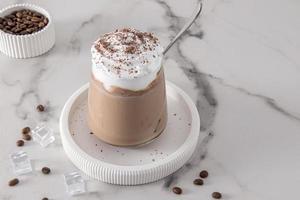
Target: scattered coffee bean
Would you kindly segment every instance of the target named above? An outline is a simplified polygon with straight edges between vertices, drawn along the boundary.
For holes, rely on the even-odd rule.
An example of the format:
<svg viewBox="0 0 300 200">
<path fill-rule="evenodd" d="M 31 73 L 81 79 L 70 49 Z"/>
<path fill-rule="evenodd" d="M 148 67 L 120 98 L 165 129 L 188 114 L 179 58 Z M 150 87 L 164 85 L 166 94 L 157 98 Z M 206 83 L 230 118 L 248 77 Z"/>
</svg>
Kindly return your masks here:
<svg viewBox="0 0 300 200">
<path fill-rule="evenodd" d="M 24 145 L 24 141 L 23 140 L 18 140 L 16 143 L 18 147 L 19 145 L 19 147 Z"/>
<path fill-rule="evenodd" d="M 204 183 L 202 179 L 196 179 L 192 182 L 196 185 L 203 185 L 203 183 Z"/>
<path fill-rule="evenodd" d="M 40 104 L 40 105 L 37 106 L 37 110 L 40 112 L 41 112 L 45 111 L 45 107 L 44 106 Z"/>
<path fill-rule="evenodd" d="M 49 200 L 47 199 L 49 198 L 46 197 L 42 198 L 42 200 Z"/>
<path fill-rule="evenodd" d="M 201 178 L 207 178 L 209 174 L 208 173 L 206 170 L 204 170 L 200 172 L 199 175 Z"/>
<path fill-rule="evenodd" d="M 42 171 L 43 174 L 49 174 L 51 172 L 50 168 L 46 167 L 43 167 L 41 171 Z"/>
<path fill-rule="evenodd" d="M 29 134 L 31 130 L 30 127 L 24 127 L 22 130 L 22 134 Z"/>
<path fill-rule="evenodd" d="M 182 189 L 179 187 L 173 187 L 172 190 L 174 193 L 179 195 L 182 194 Z"/>
<path fill-rule="evenodd" d="M 0 29 L 5 32 L 8 33 L 16 35 L 22 35 L 31 34 L 39 31 L 46 27 L 49 21 L 46 16 L 45 16 L 38 12 L 31 10 L 26 9 L 22 9 L 22 10 L 15 11 L 11 13 L 10 14 L 0 18 Z"/>
<path fill-rule="evenodd" d="M 10 186 L 14 186 L 18 184 L 19 183 L 19 179 L 15 178 L 15 179 L 10 180 L 8 184 Z"/>
<path fill-rule="evenodd" d="M 24 134 L 23 137 L 24 140 L 29 141 L 31 140 L 31 135 L 27 134 Z"/>
<path fill-rule="evenodd" d="M 218 192 L 213 192 L 212 195 L 213 198 L 217 199 L 221 199 L 222 198 L 222 194 Z"/>
<path fill-rule="evenodd" d="M 93 134 L 93 132 L 90 132 L 90 134 Z"/>
</svg>

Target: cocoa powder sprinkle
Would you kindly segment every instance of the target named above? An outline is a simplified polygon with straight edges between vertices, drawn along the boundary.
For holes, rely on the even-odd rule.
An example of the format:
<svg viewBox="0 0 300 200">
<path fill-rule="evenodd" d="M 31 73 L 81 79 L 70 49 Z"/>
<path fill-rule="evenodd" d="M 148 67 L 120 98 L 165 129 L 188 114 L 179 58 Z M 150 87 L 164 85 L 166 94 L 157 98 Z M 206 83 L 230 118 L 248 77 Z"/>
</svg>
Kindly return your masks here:
<svg viewBox="0 0 300 200">
<path fill-rule="evenodd" d="M 125 28 L 121 29 L 118 29 L 111 33 L 104 34 L 94 43 L 94 48 L 91 53 L 98 53 L 102 56 L 93 56 L 93 59 L 96 64 L 100 63 L 107 66 L 107 68 L 111 68 L 112 72 L 121 77 L 121 73 L 126 72 L 124 73 L 132 74 L 134 70 L 130 70 L 130 68 L 136 61 L 141 62 L 145 65 L 150 63 L 158 55 L 152 55 L 151 57 L 147 58 L 144 57 L 144 53 L 150 51 L 154 51 L 159 45 L 157 44 L 158 40 L 152 33 L 144 32 L 139 31 L 132 28 Z M 107 63 L 101 58 L 106 58 L 113 61 L 112 64 Z M 119 69 L 113 67 L 121 65 Z"/>
</svg>

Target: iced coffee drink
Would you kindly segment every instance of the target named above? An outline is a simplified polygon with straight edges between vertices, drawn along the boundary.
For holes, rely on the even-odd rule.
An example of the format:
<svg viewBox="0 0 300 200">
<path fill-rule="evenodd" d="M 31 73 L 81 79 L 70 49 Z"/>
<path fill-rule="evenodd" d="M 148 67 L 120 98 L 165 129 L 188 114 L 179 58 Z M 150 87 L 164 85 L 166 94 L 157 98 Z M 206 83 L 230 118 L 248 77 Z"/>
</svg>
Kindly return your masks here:
<svg viewBox="0 0 300 200">
<path fill-rule="evenodd" d="M 162 65 L 163 48 L 160 45 L 158 40 L 153 34 L 146 32 L 141 32 L 137 30 L 129 28 L 125 28 L 109 33 L 103 35 L 94 43 L 91 50 L 92 54 L 92 73 L 88 96 L 88 125 L 92 132 L 100 139 L 109 144 L 120 146 L 129 146 L 143 144 L 159 136 L 166 126 L 167 116 L 167 109 L 164 73 Z"/>
</svg>

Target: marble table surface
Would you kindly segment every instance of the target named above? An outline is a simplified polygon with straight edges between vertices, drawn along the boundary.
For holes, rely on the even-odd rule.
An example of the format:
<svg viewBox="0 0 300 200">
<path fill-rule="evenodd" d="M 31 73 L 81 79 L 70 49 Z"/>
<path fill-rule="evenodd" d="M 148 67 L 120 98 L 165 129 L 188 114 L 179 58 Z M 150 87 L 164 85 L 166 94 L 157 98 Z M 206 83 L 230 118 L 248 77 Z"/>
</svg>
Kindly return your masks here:
<svg viewBox="0 0 300 200">
<path fill-rule="evenodd" d="M 55 47 L 45 55 L 35 58 L 22 60 L 12 59 L 0 54 L 0 200 L 27 199 L 40 199 L 45 196 L 51 199 L 201 199 L 211 199 L 211 192 L 218 191 L 223 192 L 223 199 L 240 200 L 270 200 L 297 199 L 300 183 L 300 25 L 300 2 L 295 0 L 282 1 L 278 0 L 203 0 L 204 9 L 201 17 L 192 28 L 170 51 L 164 61 L 164 65 L 167 79 L 184 89 L 193 99 L 199 111 L 202 122 L 199 145 L 193 157 L 185 166 L 169 177 L 151 184 L 130 187 L 110 185 L 92 180 L 86 177 L 89 194 L 71 198 L 66 194 L 62 174 L 76 169 L 64 153 L 59 136 L 58 121 L 61 110 L 66 100 L 75 90 L 88 81 L 91 67 L 90 56 L 90 45 L 100 34 L 125 26 L 153 32 L 159 36 L 162 44 L 166 45 L 187 20 L 197 2 L 196 0 L 82 0 L 46 1 L 32 0 L 27 2 L 35 3 L 48 9 L 54 18 L 57 37 Z M 14 177 L 8 158 L 9 154 L 19 149 L 15 144 L 23 127 L 30 124 L 32 120 L 43 120 L 55 130 L 57 139 L 54 145 L 44 149 L 29 141 L 23 148 L 31 157 L 35 172 L 29 175 L 20 176 L 20 184 L 13 188 L 7 186 L 7 181 Z M 207 169 L 210 174 L 203 186 L 197 187 L 192 184 L 201 169 Z M 38 171 L 44 164 L 52 168 L 52 174 L 46 177 Z M 179 197 L 171 192 L 172 186 L 181 186 L 184 193 Z M 47 105 L 47 112 L 38 114 L 34 108 L 39 104 Z M 0 7 L 15 3 L 25 2 L 20 0 L 1 0 Z"/>
</svg>

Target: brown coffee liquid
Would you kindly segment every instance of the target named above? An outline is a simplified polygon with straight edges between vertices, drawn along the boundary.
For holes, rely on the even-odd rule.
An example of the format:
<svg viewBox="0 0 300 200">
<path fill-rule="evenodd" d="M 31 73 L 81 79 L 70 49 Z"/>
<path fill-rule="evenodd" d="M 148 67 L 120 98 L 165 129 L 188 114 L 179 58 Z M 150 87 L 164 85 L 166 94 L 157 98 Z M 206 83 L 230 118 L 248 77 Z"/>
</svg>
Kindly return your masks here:
<svg viewBox="0 0 300 200">
<path fill-rule="evenodd" d="M 156 78 L 146 89 L 138 91 L 132 91 L 116 87 L 112 87 L 108 90 L 106 90 L 101 82 L 97 80 L 92 76 L 90 83 L 88 98 L 88 125 L 92 132 L 100 139 L 109 144 L 120 146 L 131 146 L 145 143 L 159 136 L 166 126 L 167 118 L 167 111 L 166 94 L 164 73 L 162 68 L 158 73 Z"/>
</svg>

